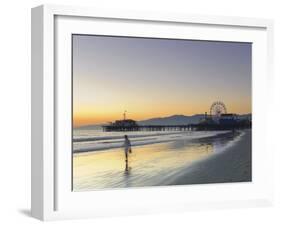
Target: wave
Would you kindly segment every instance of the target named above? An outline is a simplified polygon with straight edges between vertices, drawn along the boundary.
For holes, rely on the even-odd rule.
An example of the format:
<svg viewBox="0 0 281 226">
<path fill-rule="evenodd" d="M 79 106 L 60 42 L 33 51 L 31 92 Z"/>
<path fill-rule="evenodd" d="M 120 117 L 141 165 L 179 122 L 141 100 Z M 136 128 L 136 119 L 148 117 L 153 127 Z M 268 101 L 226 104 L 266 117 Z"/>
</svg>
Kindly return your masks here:
<svg viewBox="0 0 281 226">
<path fill-rule="evenodd" d="M 111 140 L 120 139 L 124 139 L 125 132 L 124 135 L 119 135 L 105 136 L 81 137 L 75 137 L 73 138 L 73 142 L 81 142 L 94 141 Z M 128 134 L 129 139 L 136 138 L 146 137 L 157 136 L 169 135 L 178 134 L 182 134 L 187 132 L 158 132 L 156 133 L 138 134 L 131 134 L 126 133 L 127 136 Z"/>
<path fill-rule="evenodd" d="M 181 132 L 165 133 L 143 134 L 136 134 L 128 136 L 131 141 L 131 146 L 137 146 L 153 144 L 161 143 L 170 142 L 183 139 L 188 140 L 216 136 L 220 134 L 229 133 L 229 131 L 206 131 L 202 132 Z M 73 152 L 78 153 L 94 151 L 100 151 L 109 149 L 113 149 L 120 148 L 124 146 L 124 136 L 117 135 L 119 136 L 103 136 L 97 137 L 79 138 L 73 139 L 74 145 Z M 138 139 L 145 137 L 147 139 Z"/>
</svg>

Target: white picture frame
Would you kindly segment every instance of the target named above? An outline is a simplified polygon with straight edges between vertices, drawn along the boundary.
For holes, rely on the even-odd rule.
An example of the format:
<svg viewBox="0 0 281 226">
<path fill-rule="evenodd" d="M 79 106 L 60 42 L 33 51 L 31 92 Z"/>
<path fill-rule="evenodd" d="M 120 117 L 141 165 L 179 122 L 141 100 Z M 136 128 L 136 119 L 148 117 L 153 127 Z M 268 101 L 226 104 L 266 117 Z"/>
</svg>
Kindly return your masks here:
<svg viewBox="0 0 281 226">
<path fill-rule="evenodd" d="M 273 201 L 273 185 L 272 178 L 267 176 L 272 172 L 273 152 L 266 141 L 267 127 L 266 122 L 269 108 L 263 106 L 271 105 L 265 100 L 271 96 L 272 76 L 273 24 L 271 20 L 249 18 L 191 15 L 164 13 L 124 11 L 115 11 L 79 7 L 48 5 L 44 5 L 32 9 L 32 187 L 32 194 L 31 209 L 32 216 L 42 220 L 49 220 L 90 217 L 179 211 L 198 209 L 260 206 L 271 205 Z M 182 29 L 188 25 L 192 32 L 183 34 L 183 38 L 204 39 L 208 36 L 215 40 L 240 41 L 251 41 L 257 45 L 253 52 L 253 135 L 253 182 L 249 183 L 227 184 L 196 185 L 149 188 L 97 191 L 72 194 L 69 179 L 70 172 L 69 163 L 67 152 L 58 152 L 62 147 L 69 148 L 65 143 L 69 142 L 70 127 L 68 117 L 64 121 L 62 115 L 71 113 L 58 110 L 58 103 L 66 103 L 65 110 L 69 107 L 70 101 L 60 101 L 69 99 L 69 85 L 71 84 L 69 62 L 68 38 L 75 28 L 79 32 L 126 35 L 130 25 L 130 35 L 147 36 L 152 32 L 151 25 L 155 27 L 176 26 L 174 35 L 180 38 Z M 157 36 L 170 37 L 171 33 L 160 32 Z M 99 24 L 104 22 L 105 19 L 108 23 L 103 30 Z M 137 22 L 141 26 L 142 31 L 133 28 Z M 65 67 L 60 67 L 61 61 L 65 59 Z M 261 149 L 266 150 L 266 155 L 261 155 Z M 160 199 L 162 197 L 170 197 L 173 194 L 173 198 Z M 114 25 L 120 22 L 120 27 Z M 96 204 L 91 203 L 94 199 Z M 123 21 L 126 25 L 122 26 Z"/>
</svg>

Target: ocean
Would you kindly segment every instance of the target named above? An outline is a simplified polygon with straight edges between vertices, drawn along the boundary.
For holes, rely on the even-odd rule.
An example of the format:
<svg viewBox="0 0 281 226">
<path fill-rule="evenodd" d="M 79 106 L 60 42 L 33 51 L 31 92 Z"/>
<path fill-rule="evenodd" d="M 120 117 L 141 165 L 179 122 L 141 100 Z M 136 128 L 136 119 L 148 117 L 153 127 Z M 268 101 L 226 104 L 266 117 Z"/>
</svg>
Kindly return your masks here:
<svg viewBox="0 0 281 226">
<path fill-rule="evenodd" d="M 221 134 L 226 133 L 225 131 L 166 131 L 162 132 L 158 131 L 149 131 L 115 132 L 106 132 L 102 131 L 102 129 L 98 127 L 94 129 L 73 129 L 73 152 L 78 153 L 92 151 L 97 151 L 113 149 L 122 147 L 124 142 L 124 137 L 126 134 L 129 138 L 132 146 L 139 146 L 151 144 L 162 143 L 174 141 L 183 139 L 184 140 L 189 140 L 199 138 L 210 137 Z"/>
<path fill-rule="evenodd" d="M 101 189 L 154 186 L 160 186 L 178 175 L 186 167 L 213 155 L 225 151 L 238 142 L 243 133 L 242 131 L 234 133 L 229 131 L 186 131 L 164 132 L 104 132 L 100 129 L 74 129 L 73 134 L 73 191 L 87 191 Z M 126 166 L 123 146 L 124 140 L 124 135 L 128 135 L 132 145 L 132 154 L 129 155 L 128 165 Z"/>
</svg>

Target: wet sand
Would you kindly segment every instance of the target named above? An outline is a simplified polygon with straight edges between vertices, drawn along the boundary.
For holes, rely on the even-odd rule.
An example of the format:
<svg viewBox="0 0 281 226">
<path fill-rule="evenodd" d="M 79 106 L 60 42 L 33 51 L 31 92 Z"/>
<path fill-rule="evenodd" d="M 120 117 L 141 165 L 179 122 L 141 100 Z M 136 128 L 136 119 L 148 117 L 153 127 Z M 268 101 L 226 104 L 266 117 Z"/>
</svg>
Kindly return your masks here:
<svg viewBox="0 0 281 226">
<path fill-rule="evenodd" d="M 172 185 L 206 183 L 232 182 L 237 181 L 251 181 L 251 133 L 248 131 L 241 134 L 234 134 L 230 133 L 208 138 L 202 138 L 191 141 L 181 140 L 166 143 L 156 144 L 134 147 L 133 152 L 129 157 L 128 171 L 126 168 L 124 154 L 124 150 L 121 148 L 105 151 L 74 154 L 73 163 L 73 185 L 74 191 L 86 191 L 100 189 L 119 188 L 151 186 Z"/>
<path fill-rule="evenodd" d="M 171 179 L 164 184 L 168 185 L 173 185 L 196 184 L 212 183 L 235 182 L 248 182 L 252 180 L 251 149 L 252 151 L 251 142 L 251 131 L 249 130 L 241 137 L 240 141 L 225 151 L 212 156 L 202 161 L 200 161 L 190 166 L 185 169 L 176 177 Z"/>
</svg>

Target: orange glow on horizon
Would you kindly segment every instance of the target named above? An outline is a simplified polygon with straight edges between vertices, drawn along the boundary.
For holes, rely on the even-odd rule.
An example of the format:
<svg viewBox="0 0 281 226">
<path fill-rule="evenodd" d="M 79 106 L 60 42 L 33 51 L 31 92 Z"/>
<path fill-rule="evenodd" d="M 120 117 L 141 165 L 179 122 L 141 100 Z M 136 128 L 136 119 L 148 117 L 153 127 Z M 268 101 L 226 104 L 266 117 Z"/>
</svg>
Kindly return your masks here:
<svg viewBox="0 0 281 226">
<path fill-rule="evenodd" d="M 209 115 L 209 106 L 206 107 L 202 105 L 198 105 L 198 106 L 187 109 L 176 108 L 172 107 L 161 107 L 161 106 L 154 108 L 146 108 L 147 110 L 143 108 L 139 111 L 132 112 L 128 110 L 126 116 L 126 117 L 137 121 L 149 119 L 153 118 L 166 117 L 174 115 L 184 115 L 189 116 L 197 114 L 204 114 L 206 111 Z M 119 120 L 123 119 L 123 111 L 110 111 L 112 112 L 104 111 L 103 113 L 102 109 L 94 109 L 88 108 L 78 112 L 79 111 L 74 112 L 73 117 L 73 123 L 74 127 L 78 127 L 82 126 L 100 124 L 105 124 L 109 122 L 114 122 L 115 120 Z M 244 104 L 238 102 L 231 105 L 226 105 L 228 113 L 243 114 L 251 113 L 251 106 L 245 102 Z M 129 107 L 124 109 L 130 109 Z"/>
</svg>

